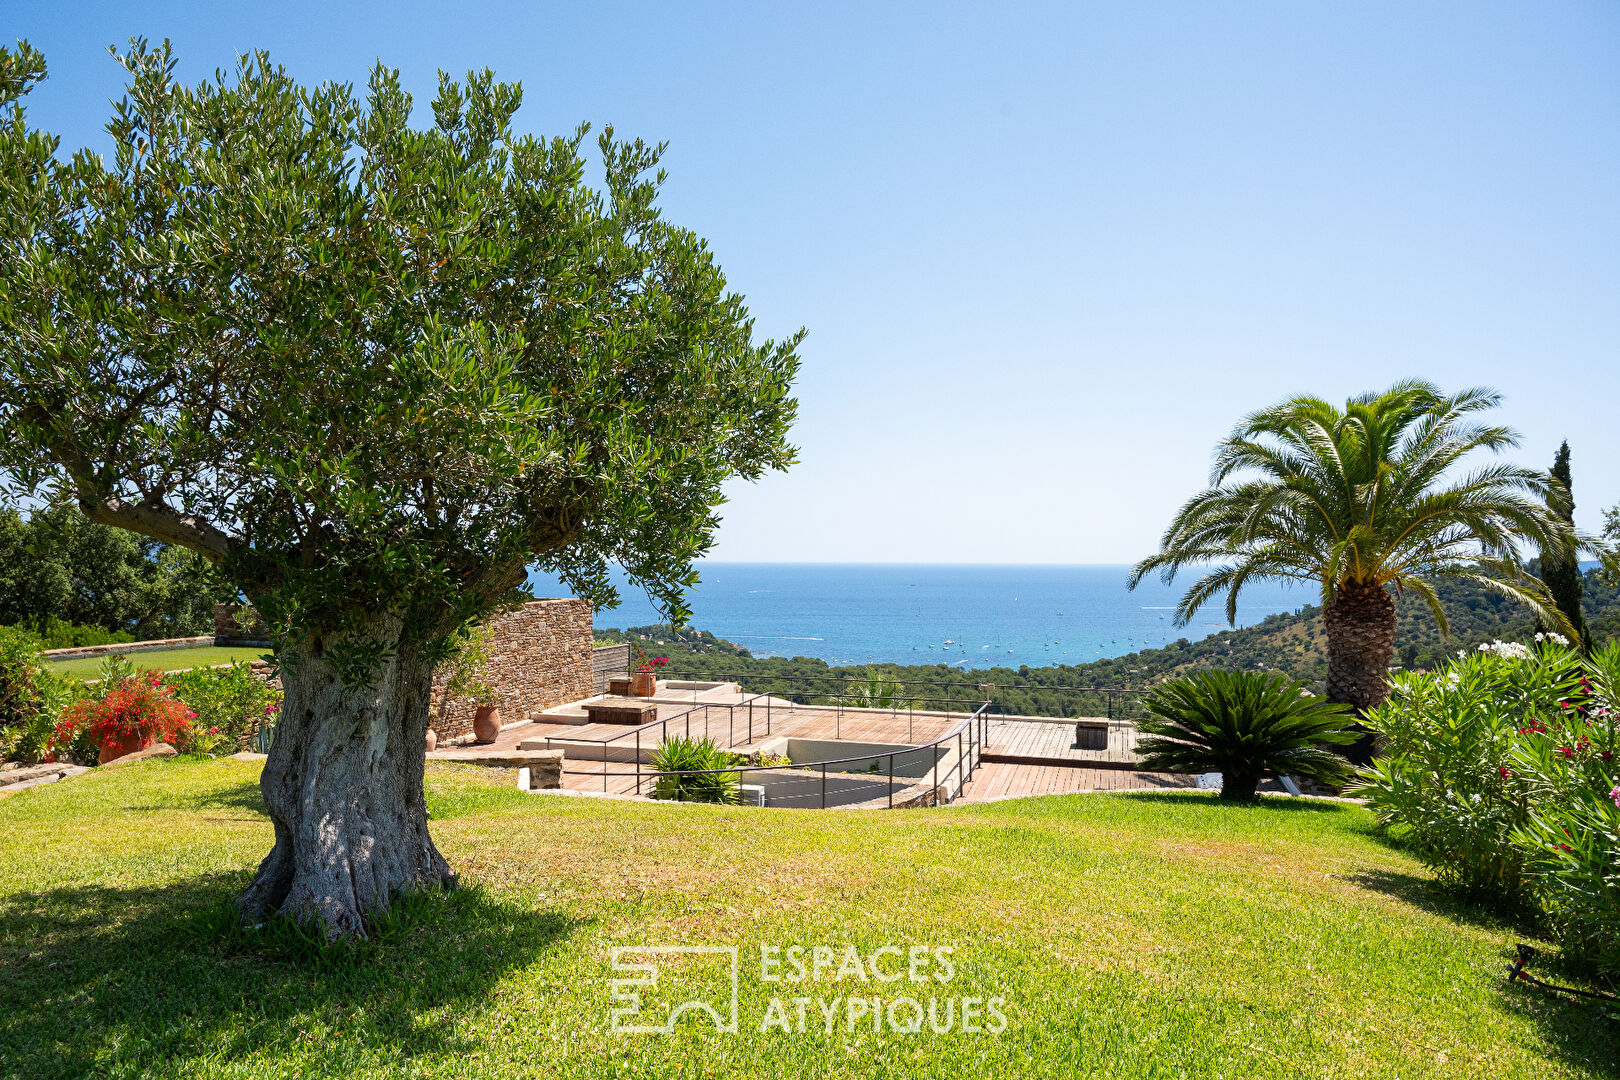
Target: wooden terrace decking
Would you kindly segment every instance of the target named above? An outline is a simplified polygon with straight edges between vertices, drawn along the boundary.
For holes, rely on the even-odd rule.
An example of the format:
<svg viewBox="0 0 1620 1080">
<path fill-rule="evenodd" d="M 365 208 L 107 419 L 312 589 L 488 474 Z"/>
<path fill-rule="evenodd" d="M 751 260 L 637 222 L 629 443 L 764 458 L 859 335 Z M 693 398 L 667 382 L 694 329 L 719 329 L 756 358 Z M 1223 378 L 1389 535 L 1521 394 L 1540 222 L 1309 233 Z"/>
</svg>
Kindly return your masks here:
<svg viewBox="0 0 1620 1080">
<path fill-rule="evenodd" d="M 762 745 L 782 739 L 833 740 L 901 746 L 923 745 L 939 739 L 961 723 L 969 713 L 915 712 L 796 704 L 782 698 L 745 694 L 732 683 L 718 687 L 661 691 L 654 699 L 660 726 L 636 730 L 625 725 L 588 723 L 582 700 L 537 714 L 532 721 L 505 728 L 493 744 L 458 749 L 500 751 L 526 746 L 565 750 L 564 790 L 633 798 L 638 768 L 634 759 L 639 738 L 644 793 L 649 770 L 645 763 L 665 735 L 709 738 L 736 753 L 756 753 Z M 974 803 L 1038 795 L 1098 791 L 1194 788 L 1192 775 L 1138 772 L 1135 729 L 1130 723 L 1097 718 L 1071 720 L 989 716 L 980 767 L 957 795 L 957 801 Z M 1076 723 L 1106 731 L 1106 746 L 1076 743 Z"/>
</svg>

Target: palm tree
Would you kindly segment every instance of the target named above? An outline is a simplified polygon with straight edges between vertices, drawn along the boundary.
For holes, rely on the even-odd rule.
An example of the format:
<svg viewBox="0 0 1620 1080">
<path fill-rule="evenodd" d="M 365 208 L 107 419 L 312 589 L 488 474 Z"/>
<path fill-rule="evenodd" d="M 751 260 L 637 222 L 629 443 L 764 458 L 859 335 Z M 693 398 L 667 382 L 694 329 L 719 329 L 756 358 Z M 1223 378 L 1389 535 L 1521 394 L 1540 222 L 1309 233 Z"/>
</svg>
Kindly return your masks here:
<svg viewBox="0 0 1620 1080">
<path fill-rule="evenodd" d="M 1224 591 L 1228 621 L 1235 621 L 1239 593 L 1250 580 L 1313 580 L 1320 588 L 1329 664 L 1327 699 L 1365 710 L 1384 700 L 1397 623 L 1394 591 L 1410 590 L 1425 602 L 1445 634 L 1449 626 L 1433 585 L 1442 576 L 1468 579 L 1522 601 L 1545 623 L 1568 627 L 1540 582 L 1522 569 L 1519 544 L 1564 551 L 1575 542 L 1570 524 L 1549 507 L 1549 474 L 1502 463 L 1488 463 L 1459 476 L 1452 469 L 1474 451 L 1497 452 L 1517 445 L 1518 435 L 1506 427 L 1472 424 L 1470 416 L 1500 404 L 1500 394 L 1480 387 L 1447 397 L 1428 382 L 1404 381 L 1384 392 L 1351 398 L 1342 409 L 1314 397 L 1297 397 L 1248 416 L 1217 449 L 1210 487 L 1188 501 L 1165 532 L 1159 553 L 1137 564 L 1129 581 L 1132 588 L 1153 571 L 1168 582 L 1187 565 L 1217 564 L 1185 593 L 1176 610 L 1177 625 L 1185 625 L 1202 606 Z"/>
</svg>

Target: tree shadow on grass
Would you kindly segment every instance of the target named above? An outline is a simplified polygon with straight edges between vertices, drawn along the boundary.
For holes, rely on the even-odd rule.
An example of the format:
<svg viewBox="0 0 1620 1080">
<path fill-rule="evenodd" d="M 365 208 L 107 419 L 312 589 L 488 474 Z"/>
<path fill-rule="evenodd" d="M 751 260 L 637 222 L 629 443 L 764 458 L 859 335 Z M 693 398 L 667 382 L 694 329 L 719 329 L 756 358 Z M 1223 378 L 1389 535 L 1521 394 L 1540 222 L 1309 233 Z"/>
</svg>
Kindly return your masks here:
<svg viewBox="0 0 1620 1080">
<path fill-rule="evenodd" d="M 259 782 L 254 780 L 218 788 L 210 789 L 190 802 L 187 808 L 243 811 L 268 819 L 268 811 L 264 802 Z"/>
<path fill-rule="evenodd" d="M 456 1018 L 485 1000 L 501 978 L 559 945 L 579 924 L 558 912 L 526 910 L 494 901 L 475 888 L 414 897 L 378 940 L 340 949 L 287 950 L 269 939 L 261 947 L 248 929 L 226 926 L 223 911 L 247 879 L 233 874 L 195 878 L 155 888 L 67 887 L 0 898 L 0 1075 L 51 1078 L 115 1071 L 133 1074 L 190 1072 L 206 1064 L 216 1067 L 254 1055 L 308 1058 L 319 1051 L 345 1055 L 325 1065 L 336 1074 L 369 1069 L 398 1073 L 416 1056 L 471 1052 Z"/>
<path fill-rule="evenodd" d="M 1549 1052 L 1570 1063 L 1603 1075 L 1620 1076 L 1620 1004 L 1591 1001 L 1507 981 L 1506 972 L 1515 952 L 1507 947 L 1500 953 L 1500 985 L 1494 1003 L 1505 1012 L 1531 1020 L 1539 1029 Z M 1523 909 L 1501 909 L 1471 900 L 1443 887 L 1429 877 L 1371 868 L 1339 879 L 1383 894 L 1456 922 L 1514 936 L 1517 940 L 1539 943 L 1541 933 L 1533 913 Z M 1541 979 L 1589 988 L 1590 970 L 1564 963 L 1555 950 L 1543 947 L 1532 973 Z"/>
<path fill-rule="evenodd" d="M 1476 901 L 1448 889 L 1431 877 L 1382 869 L 1369 868 L 1351 874 L 1335 875 L 1341 880 L 1365 889 L 1380 893 L 1459 923 L 1495 930 L 1508 930 L 1526 937 L 1534 937 L 1539 934 L 1534 925 L 1532 912 L 1520 909 L 1498 907 Z"/>
<path fill-rule="evenodd" d="M 1503 974 L 1494 1001 L 1504 1013 L 1532 1021 L 1538 1027 L 1550 1055 L 1596 1074 L 1620 1078 L 1620 1003 L 1582 998 L 1523 983 L 1508 983 L 1505 970 L 1513 957 L 1512 949 L 1504 949 L 1501 957 Z M 1566 965 L 1556 957 L 1538 960 L 1530 969 L 1537 979 L 1590 989 L 1590 983 L 1580 976 L 1590 974 L 1576 965 Z"/>
</svg>

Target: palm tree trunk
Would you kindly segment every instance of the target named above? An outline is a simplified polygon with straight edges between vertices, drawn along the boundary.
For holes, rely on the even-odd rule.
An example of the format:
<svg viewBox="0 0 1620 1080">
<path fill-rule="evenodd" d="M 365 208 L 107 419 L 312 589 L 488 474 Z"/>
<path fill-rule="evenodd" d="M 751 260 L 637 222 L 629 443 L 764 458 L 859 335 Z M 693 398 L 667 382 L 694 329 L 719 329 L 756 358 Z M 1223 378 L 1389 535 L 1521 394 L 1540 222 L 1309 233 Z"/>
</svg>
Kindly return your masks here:
<svg viewBox="0 0 1620 1080">
<path fill-rule="evenodd" d="M 1329 701 L 1351 705 L 1360 713 L 1381 703 L 1388 694 L 1388 668 L 1393 658 L 1397 621 L 1395 601 L 1381 585 L 1348 581 L 1341 585 L 1334 600 L 1323 608 L 1329 667 L 1327 687 Z M 1344 753 L 1353 763 L 1370 764 L 1373 748 L 1370 735 L 1345 749 Z"/>
</svg>

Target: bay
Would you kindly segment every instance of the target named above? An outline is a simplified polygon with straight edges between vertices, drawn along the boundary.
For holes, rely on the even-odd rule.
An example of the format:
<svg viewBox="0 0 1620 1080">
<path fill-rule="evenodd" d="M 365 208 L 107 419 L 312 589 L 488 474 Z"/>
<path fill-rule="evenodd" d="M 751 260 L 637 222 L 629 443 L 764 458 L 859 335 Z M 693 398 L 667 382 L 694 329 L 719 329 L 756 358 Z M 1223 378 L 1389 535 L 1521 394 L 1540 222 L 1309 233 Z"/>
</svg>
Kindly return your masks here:
<svg viewBox="0 0 1620 1080">
<path fill-rule="evenodd" d="M 1192 576 L 1167 586 L 1154 577 L 1129 592 L 1126 566 L 1088 565 L 799 564 L 795 563 L 700 563 L 701 583 L 691 594 L 692 626 L 748 648 L 756 656 L 808 656 L 836 665 L 872 663 L 925 664 L 942 663 L 964 668 L 1081 663 L 1163 646 L 1183 637 L 1195 640 L 1227 627 L 1222 600 L 1204 609 L 1184 629 L 1174 625 L 1174 608 Z M 1244 589 L 1238 611 L 1238 625 L 1250 625 L 1271 614 L 1294 611 L 1316 600 L 1315 589 L 1257 582 Z M 596 627 L 620 629 L 663 621 L 644 594 L 620 580 L 621 606 L 595 613 Z M 567 595 L 554 578 L 535 572 L 530 580 L 537 596 Z"/>
</svg>

